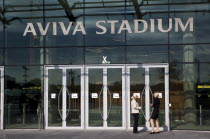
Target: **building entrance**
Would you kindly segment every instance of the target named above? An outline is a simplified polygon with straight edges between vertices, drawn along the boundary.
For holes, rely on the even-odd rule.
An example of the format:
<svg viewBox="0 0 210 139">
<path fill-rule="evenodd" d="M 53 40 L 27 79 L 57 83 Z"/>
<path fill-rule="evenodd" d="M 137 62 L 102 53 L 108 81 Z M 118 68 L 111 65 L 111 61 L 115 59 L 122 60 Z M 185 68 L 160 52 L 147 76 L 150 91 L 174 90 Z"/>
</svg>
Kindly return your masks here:
<svg viewBox="0 0 210 139">
<path fill-rule="evenodd" d="M 135 93 L 139 95 L 139 97 L 138 101 L 142 109 L 140 112 L 139 125 L 139 129 L 142 130 L 147 130 L 151 128 L 149 122 L 150 118 L 153 108 L 149 105 L 153 103 L 153 93 L 155 92 L 159 92 L 160 104 L 159 122 L 160 124 L 161 130 L 168 130 L 170 129 L 169 114 L 169 69 L 168 64 L 142 64 L 140 65 L 127 65 L 127 71 L 126 73 L 127 77 L 126 82 L 127 80 L 127 93 L 128 97 L 127 98 L 128 104 L 130 104 L 131 96 Z M 132 115 L 129 114 L 130 110 L 130 105 L 126 105 L 128 106 L 128 112 L 127 110 L 128 119 L 127 117 L 128 123 L 128 128 L 131 128 L 133 121 Z"/>
<path fill-rule="evenodd" d="M 138 101 L 142 108 L 140 113 L 139 126 L 140 129 L 146 130 L 150 129 L 150 125 L 149 120 L 152 110 L 150 106 L 152 102 L 154 92 L 159 92 L 161 104 L 160 107 L 160 114 L 159 118 L 160 124 L 162 130 L 169 130 L 170 127 L 169 122 L 169 83 L 168 64 L 145 64 L 119 65 L 108 64 L 106 65 L 97 65 L 75 66 L 45 66 L 45 76 L 44 80 L 45 84 L 45 128 L 48 129 L 67 128 L 72 129 L 127 129 L 132 129 L 133 118 L 130 112 L 130 103 L 131 97 L 135 92 L 139 97 Z"/>
</svg>

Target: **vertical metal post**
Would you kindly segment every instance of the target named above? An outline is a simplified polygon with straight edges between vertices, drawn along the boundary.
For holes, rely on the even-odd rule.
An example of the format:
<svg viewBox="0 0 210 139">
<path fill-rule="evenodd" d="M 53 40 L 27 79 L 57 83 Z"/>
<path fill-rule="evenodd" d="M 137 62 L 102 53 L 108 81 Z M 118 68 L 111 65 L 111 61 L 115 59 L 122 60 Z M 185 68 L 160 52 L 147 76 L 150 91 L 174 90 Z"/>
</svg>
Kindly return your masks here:
<svg viewBox="0 0 210 139">
<path fill-rule="evenodd" d="M 145 69 L 145 87 L 146 85 L 145 92 L 145 109 L 146 113 L 145 111 L 146 115 L 146 119 L 149 120 L 150 116 L 150 94 L 149 90 L 150 92 L 149 87 L 149 69 L 147 66 Z M 150 125 L 149 121 L 146 121 L 146 126 L 149 130 Z"/>
<path fill-rule="evenodd" d="M 123 123 L 122 124 L 125 129 L 126 123 L 126 117 L 127 113 L 126 115 L 125 110 L 127 107 L 125 107 L 126 105 L 125 88 L 126 83 L 125 82 L 126 78 L 126 74 L 125 67 L 123 67 L 122 70 L 122 111 L 123 109 L 122 114 L 122 118 L 123 122 L 122 120 Z"/>
<path fill-rule="evenodd" d="M 1 84 L 1 91 L 0 89 L 1 93 L 0 91 L 1 95 L 0 98 L 1 96 L 0 100 L 1 98 L 1 105 L 0 103 L 1 107 L 0 105 L 1 109 L 1 116 L 0 114 L 1 118 L 0 121 L 1 119 L 0 123 L 1 121 L 0 125 L 1 123 L 0 127 L 2 131 L 3 130 L 3 126 L 4 116 L 4 69 L 3 66 L 0 70 L 1 75 L 0 73 L 0 75 L 1 79 L 0 77 L 1 82 L 0 86 Z"/>
<path fill-rule="evenodd" d="M 49 127 L 48 126 L 48 70 L 45 66 L 44 68 L 44 107 L 45 121 L 45 128 Z"/>
<path fill-rule="evenodd" d="M 107 113 L 108 115 L 107 110 L 107 68 L 103 68 L 103 87 L 104 85 L 103 94 L 103 115 L 104 123 L 103 121 L 104 128 L 107 128 Z"/>
<path fill-rule="evenodd" d="M 83 66 L 81 69 L 80 83 L 81 87 L 81 99 L 80 97 L 81 105 L 80 103 L 81 107 L 81 112 L 80 110 L 81 118 L 81 127 L 85 128 L 84 127 L 84 117 L 85 113 L 84 108 L 85 103 L 84 100 L 85 102 L 84 95 L 84 85 L 85 87 L 84 82 L 84 71 L 85 73 L 84 69 L 85 70 Z"/>
<path fill-rule="evenodd" d="M 130 126 L 130 118 L 131 120 L 130 113 L 130 105 L 131 107 L 130 102 L 130 69 L 128 66 L 127 69 L 125 70 L 127 70 L 126 74 L 127 78 L 126 87 L 127 88 L 126 91 L 126 95 L 127 105 L 126 103 L 127 109 L 126 107 L 127 113 L 127 131 Z"/>
<path fill-rule="evenodd" d="M 165 124 L 167 127 L 168 132 L 170 129 L 170 122 L 169 113 L 170 115 L 169 110 L 169 67 L 167 67 L 169 66 L 165 67 Z"/>
<path fill-rule="evenodd" d="M 62 74 L 63 78 L 62 76 L 63 83 L 63 87 L 64 85 L 62 92 L 63 90 L 62 95 L 62 126 L 65 127 L 66 127 L 66 101 L 67 103 L 66 99 L 67 95 L 66 94 L 66 68 L 64 68 L 63 71 L 63 76 Z"/>
<path fill-rule="evenodd" d="M 90 94 L 89 89 L 89 81 L 88 68 L 85 68 L 85 96 L 84 94 L 85 100 L 84 98 L 85 102 L 85 129 L 87 129 L 89 125 L 89 92 Z"/>
</svg>

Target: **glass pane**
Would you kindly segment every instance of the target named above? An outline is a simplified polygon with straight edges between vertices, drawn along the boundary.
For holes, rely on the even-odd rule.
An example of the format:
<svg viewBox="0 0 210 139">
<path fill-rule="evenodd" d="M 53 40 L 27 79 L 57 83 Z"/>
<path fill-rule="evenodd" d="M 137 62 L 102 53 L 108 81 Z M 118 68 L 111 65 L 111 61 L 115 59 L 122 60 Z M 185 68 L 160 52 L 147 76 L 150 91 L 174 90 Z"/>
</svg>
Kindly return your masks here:
<svg viewBox="0 0 210 139">
<path fill-rule="evenodd" d="M 110 45 L 114 46 L 119 45 L 125 45 L 125 31 L 123 30 L 120 32 L 118 32 L 122 22 L 121 20 L 125 20 L 125 0 L 121 0 L 109 1 L 111 0 L 101 1 L 85 0 L 85 5 L 84 3 L 85 9 L 85 15 L 84 17 L 85 21 L 85 25 L 87 33 L 87 35 L 85 35 L 85 45 L 88 46 L 103 46 Z M 96 26 L 97 21 L 105 21 L 99 23 L 101 27 L 102 26 L 106 28 L 106 32 L 105 30 L 104 34 L 102 29 Z M 115 29 L 111 30 L 111 24 L 112 23 L 108 22 L 112 20 L 115 20 L 112 26 Z M 95 32 L 98 32 L 102 34 L 98 34 Z"/>
<path fill-rule="evenodd" d="M 83 4 L 82 4 L 84 0 L 64 0 L 66 1 L 60 0 L 45 0 L 45 4 L 44 8 L 45 12 L 45 19 L 46 23 L 50 23 L 50 26 L 47 34 L 46 35 L 47 39 L 45 41 L 45 45 L 51 47 L 71 46 L 83 46 L 84 44 L 84 36 L 82 32 L 78 30 L 74 35 L 73 33 L 77 27 L 76 28 L 77 24 L 76 22 L 81 22 L 84 26 L 83 18 L 84 20 L 84 11 Z M 57 34 L 53 36 L 53 23 L 51 22 L 56 22 L 57 30 Z M 69 33 L 67 30 L 65 35 L 65 31 L 61 30 L 61 25 L 64 25 L 64 29 L 68 30 L 69 25 L 71 21 L 73 23 L 69 31 Z M 58 23 L 61 22 L 62 24 Z"/>
<path fill-rule="evenodd" d="M 4 23 L 3 18 L 1 18 L 0 21 L 0 48 L 4 47 L 3 43 L 4 45 L 3 41 L 4 35 L 3 37 L 4 33 L 3 28 L 4 30 L 3 25 L 3 21 Z M 0 6 L 1 12 L 4 11 L 3 6 L 3 0 L 0 0 Z"/>
<path fill-rule="evenodd" d="M 108 101 L 107 106 L 108 104 L 107 109 L 108 117 L 107 121 L 108 123 L 108 127 L 121 127 L 122 125 L 122 69 L 108 69 L 107 72 L 107 86 L 108 90 L 107 94 L 108 98 L 107 96 Z M 120 96 L 115 98 L 115 97 L 113 96 L 117 95 Z"/>
<path fill-rule="evenodd" d="M 43 64 L 43 49 L 39 48 L 10 48 L 6 49 L 5 61 L 7 65 L 24 65 L 22 64 L 26 65 L 30 64 L 31 65 Z"/>
<path fill-rule="evenodd" d="M 151 90 L 150 93 L 150 104 L 152 104 L 153 96 L 154 92 L 158 92 L 162 93 L 162 98 L 160 98 L 160 102 L 159 115 L 158 119 L 159 121 L 159 126 L 164 126 L 165 124 L 165 83 L 164 78 L 165 80 L 164 68 L 151 68 L 149 69 L 150 85 Z M 152 110 L 152 106 L 150 109 L 150 115 L 151 117 Z"/>
<path fill-rule="evenodd" d="M 128 46 L 126 52 L 127 50 L 127 63 L 131 64 L 142 63 L 168 63 L 168 46 Z"/>
<path fill-rule="evenodd" d="M 85 60 L 86 64 L 121 64 L 119 63 L 125 64 L 125 47 L 121 47 L 120 46 L 116 47 L 86 47 L 85 52 Z"/>
<path fill-rule="evenodd" d="M 145 125 L 145 121 L 146 121 L 144 117 L 145 113 L 145 89 L 144 91 L 145 85 L 145 69 L 143 68 L 132 68 L 134 69 L 130 69 L 130 97 L 132 97 L 134 93 L 136 93 L 140 94 L 140 98 L 138 99 L 137 100 L 137 101 L 142 108 L 142 111 L 140 111 L 139 118 L 139 127 L 144 127 Z M 132 124 L 129 126 L 133 126 L 133 117 L 131 113 L 131 120 L 130 124 Z M 143 111 L 144 113 L 141 112 Z"/>
<path fill-rule="evenodd" d="M 48 125 L 51 126 L 62 126 L 62 87 L 62 76 L 63 78 L 62 70 L 58 69 L 54 69 L 52 70 L 48 70 Z"/>
<path fill-rule="evenodd" d="M 70 47 L 68 48 L 47 48 L 46 51 L 45 55 L 45 60 L 46 64 L 62 64 L 60 65 L 64 64 L 73 65 L 73 64 L 76 65 L 84 64 L 84 48 L 82 47 Z"/>
<path fill-rule="evenodd" d="M 66 123 L 67 121 L 67 126 L 80 126 L 81 124 L 81 104 L 80 99 L 81 101 L 81 70 L 79 69 L 67 69 L 67 74 L 66 72 L 67 78 L 67 102 L 67 116 Z"/>
<path fill-rule="evenodd" d="M 89 126 L 103 126 L 103 87 L 103 69 L 89 69 L 89 102 Z"/>
<path fill-rule="evenodd" d="M 4 51 L 5 50 L 0 48 L 0 65 L 3 65 L 4 63 L 4 52 L 3 54 Z"/>
<path fill-rule="evenodd" d="M 22 128 L 28 129 L 31 128 L 39 128 L 38 117 L 38 108 L 41 104 L 41 81 L 42 83 L 41 76 L 42 68 L 38 66 L 9 66 L 5 67 L 5 94 L 4 115 L 4 120 L 5 118 L 4 124 L 6 129 L 11 128 L 15 129 Z"/>
<path fill-rule="evenodd" d="M 4 0 L 5 8 L 4 14 L 5 24 L 5 43 L 6 47 L 42 47 L 43 45 L 43 37 L 40 35 L 40 31 L 37 25 L 37 23 L 41 23 L 43 26 L 43 0 L 35 0 L 37 1 L 30 0 L 24 1 L 26 0 L 20 0 L 16 1 L 12 0 Z M 32 23 L 36 33 L 31 33 L 29 27 L 29 32 L 24 35 L 25 30 L 27 33 L 27 23 Z"/>
</svg>

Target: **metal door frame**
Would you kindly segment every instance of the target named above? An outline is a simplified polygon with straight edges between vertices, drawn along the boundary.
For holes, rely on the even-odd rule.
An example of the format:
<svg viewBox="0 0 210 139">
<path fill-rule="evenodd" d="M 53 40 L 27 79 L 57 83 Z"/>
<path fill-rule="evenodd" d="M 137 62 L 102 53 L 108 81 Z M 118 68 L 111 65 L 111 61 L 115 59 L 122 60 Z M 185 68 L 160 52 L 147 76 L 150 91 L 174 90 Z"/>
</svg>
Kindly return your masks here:
<svg viewBox="0 0 210 139">
<path fill-rule="evenodd" d="M 150 79 L 149 78 L 149 69 L 154 68 L 164 68 L 164 72 L 165 94 L 165 126 L 167 127 L 162 127 L 158 128 L 161 130 L 165 130 L 169 131 L 170 129 L 169 109 L 169 64 L 167 63 L 160 63 L 158 64 L 127 64 L 126 67 L 126 81 L 127 86 L 126 90 L 127 98 L 127 107 L 128 105 L 127 112 L 128 117 L 127 120 L 127 129 L 132 129 L 132 127 L 130 125 L 130 88 L 130 69 L 133 68 L 140 68 L 145 69 L 145 86 L 146 84 L 145 93 L 145 113 L 146 119 L 149 119 L 150 117 L 150 110 L 149 101 L 146 101 L 150 99 L 149 91 L 149 87 L 148 87 Z M 151 123 L 147 122 L 146 123 L 145 127 L 141 127 L 138 128 L 141 130 L 145 130 L 145 128 L 146 127 L 146 130 L 151 130 L 150 124 Z"/>
<path fill-rule="evenodd" d="M 1 99 L 0 97 L 1 101 L 1 105 L 0 103 L 1 107 L 1 118 L 0 121 L 1 119 L 0 123 L 1 121 L 0 125 L 0 129 L 3 130 L 4 126 L 3 128 L 4 123 L 3 125 L 4 121 L 4 67 L 2 66 L 0 66 L 0 74 L 1 80 L 0 78 L 1 82 L 1 85 L 0 83 L 1 87 Z"/>
<path fill-rule="evenodd" d="M 107 130 L 114 129 L 126 129 L 126 116 L 125 101 L 126 97 L 125 96 L 125 91 L 126 87 L 125 82 L 126 79 L 125 74 L 125 65 L 117 64 L 108 64 L 104 65 L 98 64 L 100 65 L 93 65 L 85 66 L 85 102 L 85 121 L 86 119 L 85 125 L 85 129 L 95 129 L 100 130 L 109 129 Z M 103 118 L 106 119 L 107 117 L 107 81 L 107 69 L 114 69 L 112 68 L 118 69 L 122 69 L 122 127 L 108 127 L 106 122 L 104 120 L 102 127 L 90 127 L 89 124 L 89 85 L 88 87 L 89 82 L 89 78 L 88 73 L 89 69 L 103 69 L 103 85 L 106 86 L 104 90 L 103 91 Z"/>
<path fill-rule="evenodd" d="M 48 65 L 44 66 L 44 107 L 45 125 L 45 129 L 84 129 L 84 95 L 84 66 L 78 66 L 70 65 L 72 66 L 60 65 Z M 81 84 L 81 95 L 80 99 L 81 119 L 80 127 L 76 127 L 70 126 L 72 127 L 67 126 L 65 121 L 62 122 L 62 126 L 60 127 L 49 127 L 48 124 L 48 70 L 50 69 L 61 69 L 62 71 L 62 76 L 63 74 L 62 81 L 63 81 L 62 85 L 66 86 L 66 70 L 69 69 L 80 69 L 81 71 L 80 86 Z M 63 107 L 62 114 L 63 118 L 65 119 L 66 115 L 66 93 L 64 93 L 63 98 L 62 109 Z M 66 87 L 63 87 L 63 91 L 61 92 L 66 92 Z"/>
</svg>

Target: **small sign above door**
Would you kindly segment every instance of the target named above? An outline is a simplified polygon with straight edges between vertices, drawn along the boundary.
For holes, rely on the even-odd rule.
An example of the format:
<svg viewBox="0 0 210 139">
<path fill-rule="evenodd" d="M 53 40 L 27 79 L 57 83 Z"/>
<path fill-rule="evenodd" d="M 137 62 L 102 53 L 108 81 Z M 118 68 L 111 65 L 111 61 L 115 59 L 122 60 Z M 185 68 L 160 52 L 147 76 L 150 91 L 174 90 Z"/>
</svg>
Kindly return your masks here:
<svg viewBox="0 0 210 139">
<path fill-rule="evenodd" d="M 91 98 L 98 98 L 98 94 L 96 93 L 92 93 L 91 96 Z"/>
<path fill-rule="evenodd" d="M 135 93 L 134 94 L 134 95 L 138 96 L 139 99 L 141 95 L 139 94 L 141 93 Z"/>
<path fill-rule="evenodd" d="M 51 93 L 51 99 L 55 99 L 56 97 L 56 93 Z"/>
<path fill-rule="evenodd" d="M 75 99 L 78 98 L 78 94 L 76 93 L 72 93 L 71 96 L 71 98 Z"/>
<path fill-rule="evenodd" d="M 113 98 L 119 98 L 119 93 L 113 93 Z"/>
</svg>

